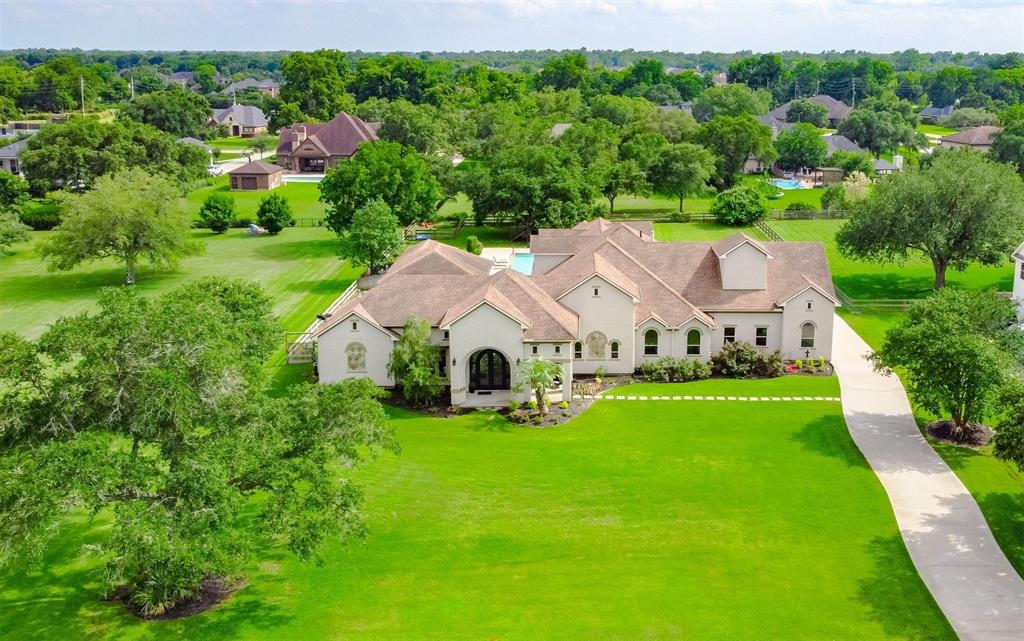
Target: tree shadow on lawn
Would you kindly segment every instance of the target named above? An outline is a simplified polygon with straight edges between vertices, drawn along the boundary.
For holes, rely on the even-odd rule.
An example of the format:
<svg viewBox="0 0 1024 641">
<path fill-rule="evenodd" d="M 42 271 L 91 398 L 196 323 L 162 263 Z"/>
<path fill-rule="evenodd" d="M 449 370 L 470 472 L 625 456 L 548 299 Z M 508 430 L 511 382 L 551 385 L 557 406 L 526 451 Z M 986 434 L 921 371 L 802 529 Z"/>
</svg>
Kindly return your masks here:
<svg viewBox="0 0 1024 641">
<path fill-rule="evenodd" d="M 871 575 L 859 582 L 857 594 L 859 600 L 867 609 L 869 615 L 881 625 L 886 634 L 896 638 L 917 641 L 928 641 L 940 639 L 955 639 L 956 635 L 926 588 L 909 557 L 903 541 L 899 533 L 885 537 L 876 537 L 867 544 L 868 551 L 873 561 Z"/>
<path fill-rule="evenodd" d="M 331 279 L 326 279 L 299 281 L 291 281 L 285 287 L 287 291 L 294 292 L 300 292 L 310 294 L 331 294 L 340 295 L 351 284 L 353 279 L 349 278 L 335 278 Z"/>
<path fill-rule="evenodd" d="M 995 492 L 974 495 L 993 534 L 1007 558 L 1019 574 L 1024 578 L 1024 493 L 1018 494 L 1011 494 L 1003 492 Z"/>
<path fill-rule="evenodd" d="M 850 436 L 843 415 L 828 415 L 819 417 L 806 424 L 792 435 L 792 440 L 798 442 L 807 450 L 821 455 L 838 459 L 849 467 L 870 468 L 866 460 Z"/>
<path fill-rule="evenodd" d="M 94 293 L 105 287 L 116 287 L 124 285 L 125 271 L 122 266 L 108 268 L 51 272 L 43 274 L 11 275 L 3 277 L 3 288 L 6 302 L 52 300 L 58 301 L 81 300 L 83 291 Z M 180 271 L 158 271 L 145 267 L 137 270 L 137 289 L 149 289 L 160 285 L 163 281 L 180 277 Z"/>
<path fill-rule="evenodd" d="M 337 239 L 332 238 L 314 239 L 299 241 L 263 242 L 254 251 L 255 255 L 266 260 L 285 261 L 293 261 L 303 259 L 315 259 L 335 257 L 341 260 L 340 245 Z M 256 243 L 265 239 L 257 237 L 253 239 Z M 287 229 L 281 233 L 287 235 Z"/>
<path fill-rule="evenodd" d="M 908 276 L 901 272 L 901 267 L 897 265 L 890 265 L 891 272 L 860 273 L 849 275 L 838 275 L 833 272 L 833 280 L 836 286 L 853 299 L 897 299 L 920 298 L 926 296 L 933 291 L 933 281 L 931 277 L 913 276 Z M 864 269 L 872 269 L 870 265 L 865 264 Z"/>
</svg>

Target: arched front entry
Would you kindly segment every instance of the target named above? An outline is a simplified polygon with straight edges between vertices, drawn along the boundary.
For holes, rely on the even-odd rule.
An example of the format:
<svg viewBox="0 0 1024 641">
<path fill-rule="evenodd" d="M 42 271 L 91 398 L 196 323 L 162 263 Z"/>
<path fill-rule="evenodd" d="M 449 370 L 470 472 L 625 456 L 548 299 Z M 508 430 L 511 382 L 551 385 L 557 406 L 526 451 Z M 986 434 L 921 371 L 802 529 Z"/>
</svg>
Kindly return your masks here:
<svg viewBox="0 0 1024 641">
<path fill-rule="evenodd" d="M 511 386 L 511 369 L 510 364 L 503 354 L 493 349 L 484 349 L 473 354 L 469 360 L 469 392 L 500 390 L 509 390 Z"/>
</svg>

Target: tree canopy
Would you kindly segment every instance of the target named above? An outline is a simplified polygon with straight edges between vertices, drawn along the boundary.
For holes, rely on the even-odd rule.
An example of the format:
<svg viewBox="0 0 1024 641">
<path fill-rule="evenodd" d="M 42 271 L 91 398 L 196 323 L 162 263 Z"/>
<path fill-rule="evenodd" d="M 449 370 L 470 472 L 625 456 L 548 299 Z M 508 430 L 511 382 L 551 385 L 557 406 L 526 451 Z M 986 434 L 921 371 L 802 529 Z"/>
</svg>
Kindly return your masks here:
<svg viewBox="0 0 1024 641">
<path fill-rule="evenodd" d="M 322 121 L 329 120 L 342 111 L 352 111 L 355 105 L 355 98 L 347 92 L 347 85 L 351 78 L 351 68 L 346 55 L 336 50 L 323 49 L 311 52 L 291 52 L 281 62 L 281 73 L 285 81 L 281 88 L 281 98 L 283 102 L 295 104 L 301 112 Z"/>
<path fill-rule="evenodd" d="M 930 166 L 920 169 L 909 168 L 878 181 L 865 197 L 852 205 L 850 218 L 835 236 L 839 249 L 848 257 L 883 262 L 904 262 L 911 253 L 917 253 L 931 260 L 935 274 L 935 289 L 944 288 L 947 268 L 962 270 L 972 261 L 988 265 L 1003 264 L 1019 242 L 1020 229 L 1024 228 L 1024 184 L 1012 167 L 989 160 L 986 156 L 969 150 L 952 150 L 937 153 Z"/>
<path fill-rule="evenodd" d="M 737 116 L 719 116 L 708 122 L 702 123 L 696 134 L 696 141 L 716 154 L 716 179 L 722 188 L 734 185 L 737 176 L 742 170 L 748 158 L 753 155 L 769 166 L 775 161 L 777 154 L 772 139 L 772 131 L 770 127 L 759 122 L 749 115 L 745 114 Z"/>
<path fill-rule="evenodd" d="M 715 159 L 712 153 L 699 145 L 688 143 L 680 143 L 664 146 L 650 171 L 652 184 L 658 192 L 675 196 L 679 202 L 679 212 L 683 212 L 683 202 L 686 195 L 694 192 L 705 185 L 715 170 Z"/>
<path fill-rule="evenodd" d="M 414 403 L 424 403 L 437 397 L 444 388 L 444 382 L 437 372 L 439 357 L 438 350 L 431 342 L 431 327 L 428 321 L 411 316 L 406 320 L 402 333 L 394 345 L 388 365 L 388 372 L 402 388 L 403 396 Z"/>
<path fill-rule="evenodd" d="M 758 115 L 767 113 L 771 104 L 771 93 L 763 90 L 754 90 L 742 84 L 728 84 L 722 86 L 709 88 L 702 93 L 694 100 L 693 109 L 693 115 L 699 121 L 709 120 L 722 116 Z"/>
<path fill-rule="evenodd" d="M 154 92 L 141 95 L 125 105 L 120 112 L 121 117 L 153 126 L 160 130 L 177 137 L 201 137 L 206 130 L 206 124 L 212 113 L 209 103 L 203 96 L 175 85 L 167 90 Z"/>
<path fill-rule="evenodd" d="M 134 285 L 138 263 L 144 260 L 159 268 L 170 269 L 183 257 L 200 253 L 203 247 L 190 238 L 191 220 L 177 186 L 168 180 L 136 168 L 97 178 L 93 190 L 79 194 L 61 193 L 56 196 L 62 220 L 41 246 L 42 255 L 49 263 L 50 269 L 69 270 L 84 262 L 109 257 L 116 257 L 125 263 L 125 282 Z"/>
<path fill-rule="evenodd" d="M 891 111 L 878 111 L 867 109 L 857 109 L 839 123 L 838 132 L 879 157 L 882 153 L 894 151 L 898 146 L 910 144 L 914 138 L 914 129 L 898 114 Z"/>
<path fill-rule="evenodd" d="M 825 105 L 805 99 L 793 100 L 787 111 L 786 118 L 787 122 L 794 123 L 807 123 L 820 128 L 829 126 L 828 109 Z"/>
<path fill-rule="evenodd" d="M 1024 175 L 1024 119 L 1011 122 L 993 136 L 993 142 L 989 152 L 995 160 L 1015 166 L 1020 174 Z"/>
<path fill-rule="evenodd" d="M 778 162 L 783 169 L 792 170 L 803 168 L 815 168 L 823 165 L 828 151 L 828 146 L 813 124 L 800 122 L 790 128 L 780 131 L 774 143 L 778 154 Z"/>
<path fill-rule="evenodd" d="M 348 228 L 357 209 L 374 199 L 379 199 L 387 205 L 403 225 L 430 219 L 438 206 L 441 196 L 441 188 L 426 160 L 412 148 L 388 141 L 375 141 L 362 144 L 354 157 L 329 170 L 320 185 L 320 199 L 327 206 L 326 225 L 340 235 Z"/>
<path fill-rule="evenodd" d="M 345 255 L 354 262 L 368 267 L 371 273 L 388 266 L 401 254 L 404 244 L 398 232 L 399 222 L 386 203 L 379 199 L 373 199 L 355 211 L 345 239 Z"/>
<path fill-rule="evenodd" d="M 384 393 L 367 379 L 331 384 L 292 386 L 284 399 L 268 396 L 263 365 L 283 337 L 270 311 L 272 303 L 256 284 L 206 278 L 152 298 L 125 288 L 102 290 L 97 312 L 60 319 L 33 342 L 8 332 L 0 335 L 0 474 L 0 564 L 24 557 L 39 559 L 67 515 L 109 513 L 111 527 L 98 541 L 83 541 L 79 554 L 98 556 L 106 564 L 102 577 L 106 591 L 125 590 L 131 603 L 145 614 L 158 614 L 195 597 L 209 579 L 230 579 L 278 546 L 304 559 L 318 559 L 327 544 L 363 533 L 359 491 L 339 475 L 375 452 L 398 449 L 379 399 Z"/>
</svg>

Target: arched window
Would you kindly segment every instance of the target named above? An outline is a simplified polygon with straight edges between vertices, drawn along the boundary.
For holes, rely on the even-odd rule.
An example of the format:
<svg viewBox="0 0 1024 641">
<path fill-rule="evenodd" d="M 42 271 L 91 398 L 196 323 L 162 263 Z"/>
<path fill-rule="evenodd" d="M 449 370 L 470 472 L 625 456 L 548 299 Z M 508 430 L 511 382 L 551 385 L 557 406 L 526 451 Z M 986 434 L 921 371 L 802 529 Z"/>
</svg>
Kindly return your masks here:
<svg viewBox="0 0 1024 641">
<path fill-rule="evenodd" d="M 701 332 L 697 329 L 690 329 L 686 335 L 686 354 L 689 356 L 699 356 L 701 353 Z"/>
<path fill-rule="evenodd" d="M 611 359 L 616 360 L 619 358 L 620 344 L 618 340 L 613 340 L 610 344 Z"/>
<path fill-rule="evenodd" d="M 805 322 L 801 328 L 801 335 L 800 348 L 814 348 L 815 338 L 815 326 L 810 322 Z"/>
<path fill-rule="evenodd" d="M 578 341 L 574 343 L 573 354 L 573 359 L 583 359 L 583 347 L 582 342 Z"/>
<path fill-rule="evenodd" d="M 644 354 L 649 356 L 658 354 L 659 333 L 654 329 L 648 329 L 644 335 Z"/>
</svg>

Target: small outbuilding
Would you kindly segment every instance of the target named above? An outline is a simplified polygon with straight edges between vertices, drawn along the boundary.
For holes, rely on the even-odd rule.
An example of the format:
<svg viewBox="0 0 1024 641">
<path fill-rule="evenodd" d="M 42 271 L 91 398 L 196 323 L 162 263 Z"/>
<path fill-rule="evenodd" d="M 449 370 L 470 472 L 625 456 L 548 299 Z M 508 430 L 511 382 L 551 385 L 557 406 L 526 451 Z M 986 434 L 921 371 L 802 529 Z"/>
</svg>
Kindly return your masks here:
<svg viewBox="0 0 1024 641">
<path fill-rule="evenodd" d="M 230 180 L 230 187 L 232 191 L 249 191 L 270 190 L 282 185 L 284 168 L 280 166 L 259 160 L 254 160 L 229 172 Z"/>
</svg>

